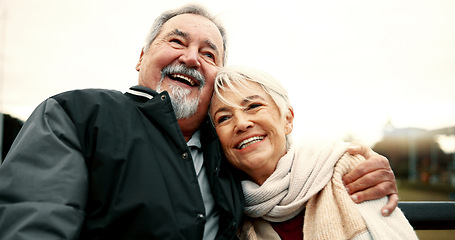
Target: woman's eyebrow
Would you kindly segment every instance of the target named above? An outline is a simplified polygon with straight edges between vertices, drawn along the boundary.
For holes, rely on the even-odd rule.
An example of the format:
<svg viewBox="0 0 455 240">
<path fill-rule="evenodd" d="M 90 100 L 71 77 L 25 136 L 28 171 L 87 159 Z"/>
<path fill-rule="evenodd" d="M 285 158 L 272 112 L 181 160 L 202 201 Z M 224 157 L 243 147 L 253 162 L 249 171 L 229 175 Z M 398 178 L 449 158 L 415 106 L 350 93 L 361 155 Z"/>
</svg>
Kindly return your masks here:
<svg viewBox="0 0 455 240">
<path fill-rule="evenodd" d="M 265 99 L 259 95 L 253 95 L 251 96 L 245 97 L 245 98 L 242 103 L 245 104 L 252 100 L 257 99 L 259 99 L 265 101 Z"/>
<path fill-rule="evenodd" d="M 249 103 L 250 102 L 255 99 L 259 99 L 263 101 L 265 101 L 265 99 L 259 95 L 251 95 L 253 96 L 249 96 L 245 97 L 241 104 L 241 105 L 245 105 Z M 231 109 L 231 108 L 227 106 L 224 106 L 216 110 L 213 114 L 213 116 L 220 112 L 230 111 Z"/>
<path fill-rule="evenodd" d="M 229 111 L 229 108 L 227 107 L 222 107 L 218 109 L 214 112 L 213 116 L 215 116 L 217 113 L 222 112 Z"/>
</svg>

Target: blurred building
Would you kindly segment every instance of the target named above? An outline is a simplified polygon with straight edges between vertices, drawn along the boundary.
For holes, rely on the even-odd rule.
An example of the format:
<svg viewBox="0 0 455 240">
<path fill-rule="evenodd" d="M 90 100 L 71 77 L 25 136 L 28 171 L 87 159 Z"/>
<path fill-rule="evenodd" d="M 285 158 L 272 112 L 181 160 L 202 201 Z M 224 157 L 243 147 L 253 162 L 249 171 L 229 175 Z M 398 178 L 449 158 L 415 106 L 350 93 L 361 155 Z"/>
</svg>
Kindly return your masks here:
<svg viewBox="0 0 455 240">
<path fill-rule="evenodd" d="M 406 178 L 412 181 L 421 181 L 425 183 L 436 184 L 448 184 L 455 187 L 455 126 L 445 128 L 430 130 L 415 128 L 396 128 L 390 121 L 384 126 L 383 135 L 383 139 L 379 142 L 372 149 L 388 158 L 397 178 Z"/>
</svg>

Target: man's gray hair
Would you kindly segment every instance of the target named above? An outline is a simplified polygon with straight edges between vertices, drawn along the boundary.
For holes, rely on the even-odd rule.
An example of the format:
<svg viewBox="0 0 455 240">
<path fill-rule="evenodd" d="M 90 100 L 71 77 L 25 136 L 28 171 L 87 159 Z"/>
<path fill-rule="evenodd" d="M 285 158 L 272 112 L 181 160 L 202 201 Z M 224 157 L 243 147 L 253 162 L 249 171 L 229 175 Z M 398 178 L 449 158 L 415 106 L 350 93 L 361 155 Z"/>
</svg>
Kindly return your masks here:
<svg viewBox="0 0 455 240">
<path fill-rule="evenodd" d="M 227 41 L 226 32 L 224 28 L 207 9 L 199 5 L 194 4 L 190 4 L 184 6 L 177 9 L 171 10 L 164 12 L 159 16 L 155 20 L 147 36 L 145 41 L 144 52 L 148 52 L 147 51 L 152 43 L 156 38 L 160 32 L 163 26 L 167 21 L 176 16 L 183 14 L 194 14 L 199 15 L 206 18 L 214 23 L 217 27 L 222 37 L 224 54 L 223 57 L 223 66 L 226 62 L 227 58 Z"/>
</svg>

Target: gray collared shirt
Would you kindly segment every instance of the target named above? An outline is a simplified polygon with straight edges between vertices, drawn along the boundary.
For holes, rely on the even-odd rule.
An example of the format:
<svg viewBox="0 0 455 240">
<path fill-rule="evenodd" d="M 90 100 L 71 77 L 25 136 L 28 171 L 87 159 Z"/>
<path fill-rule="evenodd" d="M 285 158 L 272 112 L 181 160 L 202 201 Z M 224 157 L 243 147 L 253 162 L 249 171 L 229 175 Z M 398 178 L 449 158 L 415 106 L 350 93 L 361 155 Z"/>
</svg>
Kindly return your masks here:
<svg viewBox="0 0 455 240">
<path fill-rule="evenodd" d="M 187 143 L 187 144 L 190 149 L 200 189 L 203 197 L 206 214 L 206 222 L 204 230 L 204 240 L 210 240 L 215 239 L 218 229 L 218 221 L 219 217 L 215 207 L 215 202 L 212 195 L 204 165 L 203 153 L 201 148 L 200 135 L 200 131 L 198 130 L 193 134 L 191 138 Z"/>
</svg>

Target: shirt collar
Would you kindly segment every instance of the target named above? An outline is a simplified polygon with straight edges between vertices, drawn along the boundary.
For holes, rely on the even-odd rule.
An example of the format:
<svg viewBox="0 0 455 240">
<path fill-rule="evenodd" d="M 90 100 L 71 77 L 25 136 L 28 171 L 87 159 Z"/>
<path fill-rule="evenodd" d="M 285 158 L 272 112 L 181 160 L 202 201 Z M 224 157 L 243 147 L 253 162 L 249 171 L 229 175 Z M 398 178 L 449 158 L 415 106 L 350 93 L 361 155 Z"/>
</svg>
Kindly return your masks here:
<svg viewBox="0 0 455 240">
<path fill-rule="evenodd" d="M 188 146 L 191 147 L 196 147 L 200 149 L 201 147 L 200 134 L 200 130 L 197 130 L 192 136 L 188 142 L 187 143 Z"/>
</svg>

